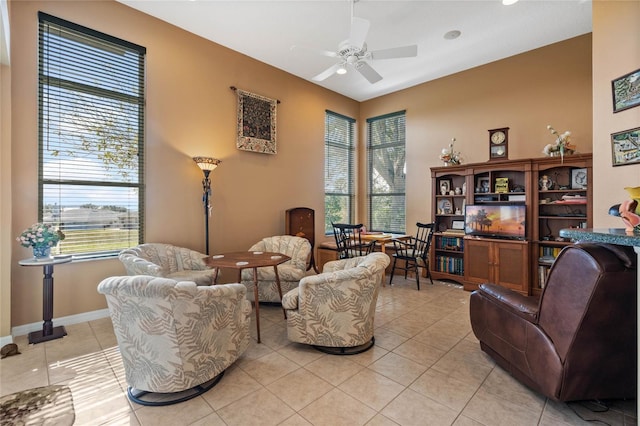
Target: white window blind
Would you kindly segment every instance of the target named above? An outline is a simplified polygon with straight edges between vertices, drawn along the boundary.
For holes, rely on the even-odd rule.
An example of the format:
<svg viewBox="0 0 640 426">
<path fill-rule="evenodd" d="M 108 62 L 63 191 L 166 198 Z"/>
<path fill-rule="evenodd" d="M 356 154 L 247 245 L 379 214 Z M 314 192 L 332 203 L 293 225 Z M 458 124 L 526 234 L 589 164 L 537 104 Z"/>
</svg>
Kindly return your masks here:
<svg viewBox="0 0 640 426">
<path fill-rule="evenodd" d="M 405 110 L 382 116 L 367 119 L 368 141 L 367 147 L 368 161 L 368 174 L 369 222 L 371 230 L 396 233 L 405 233 L 405 172 Z"/>
<path fill-rule="evenodd" d="M 143 182 L 144 111 L 144 68 L 145 48 L 40 12 L 39 23 L 39 220 L 59 226 L 67 237 L 57 246 L 60 253 L 89 256 L 111 255 L 142 242 L 144 225 Z"/>
<path fill-rule="evenodd" d="M 354 134 L 355 120 L 351 118 L 326 110 L 325 122 L 325 234 L 333 234 L 332 223 L 352 223 L 354 218 L 355 180 L 355 139 Z"/>
</svg>

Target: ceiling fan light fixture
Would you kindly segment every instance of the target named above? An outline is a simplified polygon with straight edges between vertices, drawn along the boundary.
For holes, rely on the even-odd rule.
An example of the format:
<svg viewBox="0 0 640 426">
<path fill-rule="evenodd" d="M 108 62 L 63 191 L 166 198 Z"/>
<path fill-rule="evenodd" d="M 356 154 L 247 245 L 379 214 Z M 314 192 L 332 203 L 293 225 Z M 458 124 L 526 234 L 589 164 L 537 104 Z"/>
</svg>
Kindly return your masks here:
<svg viewBox="0 0 640 426">
<path fill-rule="evenodd" d="M 336 70 L 336 74 L 343 75 L 347 73 L 347 70 L 345 66 L 343 65 L 342 65 Z"/>
<path fill-rule="evenodd" d="M 502 4 L 506 6 L 512 5 L 518 2 L 518 0 L 502 0 Z"/>
</svg>

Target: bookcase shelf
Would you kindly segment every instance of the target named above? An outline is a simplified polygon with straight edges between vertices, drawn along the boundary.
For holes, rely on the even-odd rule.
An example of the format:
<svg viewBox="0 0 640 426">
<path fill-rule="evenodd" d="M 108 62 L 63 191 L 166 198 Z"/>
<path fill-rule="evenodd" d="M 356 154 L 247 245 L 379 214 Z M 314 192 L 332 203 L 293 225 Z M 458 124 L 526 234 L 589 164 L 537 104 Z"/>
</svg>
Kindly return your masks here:
<svg viewBox="0 0 640 426">
<path fill-rule="evenodd" d="M 592 154 L 579 154 L 560 158 L 550 157 L 516 160 L 504 160 L 473 164 L 431 168 L 432 188 L 432 220 L 436 225 L 435 242 L 430 254 L 431 267 L 434 279 L 450 279 L 463 283 L 465 290 L 474 290 L 481 282 L 492 281 L 525 294 L 539 294 L 544 286 L 546 275 L 559 251 L 572 243 L 559 237 L 559 230 L 565 228 L 592 228 Z M 524 240 L 512 241 L 448 233 L 463 223 L 466 204 L 507 205 L 526 205 L 526 224 Z M 450 241 L 456 241 L 456 249 L 452 249 Z"/>
</svg>

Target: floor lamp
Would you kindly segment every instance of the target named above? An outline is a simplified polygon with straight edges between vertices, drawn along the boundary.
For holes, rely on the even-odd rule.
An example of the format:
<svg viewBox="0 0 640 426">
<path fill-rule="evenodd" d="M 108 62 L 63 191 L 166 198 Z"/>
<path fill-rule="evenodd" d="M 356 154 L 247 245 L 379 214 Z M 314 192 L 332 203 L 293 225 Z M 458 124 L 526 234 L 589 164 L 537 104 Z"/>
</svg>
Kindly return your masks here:
<svg viewBox="0 0 640 426">
<path fill-rule="evenodd" d="M 210 172 L 216 168 L 221 162 L 221 160 L 210 157 L 193 157 L 193 159 L 204 173 L 204 177 L 202 181 L 203 189 L 203 194 L 202 198 L 203 202 L 205 219 L 205 231 L 206 253 L 209 256 L 209 221 L 211 189 L 209 176 Z"/>
</svg>

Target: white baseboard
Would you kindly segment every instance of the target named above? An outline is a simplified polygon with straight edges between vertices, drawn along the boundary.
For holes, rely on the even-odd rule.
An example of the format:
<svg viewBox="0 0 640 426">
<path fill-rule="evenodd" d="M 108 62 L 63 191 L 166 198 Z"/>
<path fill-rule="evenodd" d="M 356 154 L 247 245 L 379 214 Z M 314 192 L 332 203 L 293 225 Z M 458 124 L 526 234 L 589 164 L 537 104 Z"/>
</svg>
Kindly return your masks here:
<svg viewBox="0 0 640 426">
<path fill-rule="evenodd" d="M 108 308 L 100 310 L 62 317 L 52 319 L 53 325 L 56 326 L 66 326 L 108 317 L 109 317 L 109 312 Z M 34 331 L 42 330 L 42 321 L 39 322 L 13 327 L 11 336 L 0 337 L 0 344 L 3 345 L 13 341 L 12 336 L 15 336 L 25 335 Z"/>
</svg>

